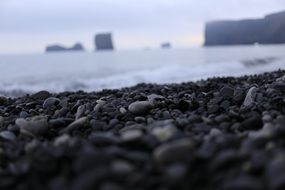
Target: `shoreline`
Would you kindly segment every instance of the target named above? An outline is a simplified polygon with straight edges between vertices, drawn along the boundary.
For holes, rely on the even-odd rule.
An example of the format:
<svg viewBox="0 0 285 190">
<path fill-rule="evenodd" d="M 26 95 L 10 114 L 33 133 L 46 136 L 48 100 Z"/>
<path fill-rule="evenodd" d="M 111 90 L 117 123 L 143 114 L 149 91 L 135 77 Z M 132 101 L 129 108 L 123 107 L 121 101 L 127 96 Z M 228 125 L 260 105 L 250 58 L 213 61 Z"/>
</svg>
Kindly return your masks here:
<svg viewBox="0 0 285 190">
<path fill-rule="evenodd" d="M 275 72 L 239 77 L 220 77 L 188 83 L 162 85 L 154 84 L 142 84 L 126 88 L 87 93 L 82 91 L 53 94 L 43 91 L 27 96 L 16 98 L 10 98 L 0 97 L 0 189 L 72 189 L 95 189 L 104 190 L 143 189 L 216 189 L 222 190 L 237 189 L 270 189 L 277 190 L 285 188 L 285 95 L 285 71 L 280 70 Z"/>
</svg>

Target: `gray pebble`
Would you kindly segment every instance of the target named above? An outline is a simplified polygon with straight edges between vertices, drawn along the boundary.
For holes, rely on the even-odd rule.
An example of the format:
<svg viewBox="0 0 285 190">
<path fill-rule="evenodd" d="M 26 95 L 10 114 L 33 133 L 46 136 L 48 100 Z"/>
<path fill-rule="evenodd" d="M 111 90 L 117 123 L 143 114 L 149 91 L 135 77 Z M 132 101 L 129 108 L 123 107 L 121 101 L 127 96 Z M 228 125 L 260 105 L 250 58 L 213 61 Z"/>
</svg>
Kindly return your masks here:
<svg viewBox="0 0 285 190">
<path fill-rule="evenodd" d="M 18 118 L 15 122 L 18 127 L 20 128 L 20 132 L 27 135 L 36 136 L 40 136 L 46 133 L 48 129 L 48 126 L 47 117 L 43 116 L 36 116 L 32 118 L 30 119 L 32 120 L 27 120 L 22 118 Z"/>
<path fill-rule="evenodd" d="M 112 172 L 113 172 L 118 175 L 125 175 L 130 173 L 133 172 L 134 168 L 134 166 L 128 162 L 123 160 L 116 160 L 111 163 L 111 168 Z"/>
<path fill-rule="evenodd" d="M 152 107 L 151 103 L 148 101 L 138 101 L 136 102 L 135 102 L 129 105 L 128 110 L 133 114 L 138 115 L 142 115 L 147 113 Z"/>
<path fill-rule="evenodd" d="M 25 111 L 21 111 L 19 115 L 20 118 L 26 118 L 30 115 Z"/>
<path fill-rule="evenodd" d="M 124 143 L 125 142 L 131 142 L 136 141 L 142 138 L 143 134 L 143 132 L 141 130 L 137 129 L 130 129 L 132 130 L 128 130 L 121 133 L 121 137 Z"/>
<path fill-rule="evenodd" d="M 121 114 L 124 114 L 128 111 L 123 107 L 121 107 L 119 110 Z"/>
<path fill-rule="evenodd" d="M 76 120 L 69 125 L 65 128 L 60 131 L 60 133 L 68 133 L 72 132 L 72 131 L 84 126 L 88 123 L 88 119 L 87 117 L 83 117 L 81 118 L 77 120 Z"/>
<path fill-rule="evenodd" d="M 171 125 L 167 125 L 169 126 L 161 127 L 157 127 L 153 128 L 153 131 L 152 129 L 151 134 L 155 136 L 158 140 L 162 142 L 167 140 L 174 136 L 178 131 L 176 128 Z"/>
<path fill-rule="evenodd" d="M 10 140 L 11 141 L 15 140 L 16 137 L 14 133 L 9 131 L 4 131 L 0 132 L 0 137 L 6 140 Z"/>
<path fill-rule="evenodd" d="M 163 144 L 156 148 L 153 153 L 153 157 L 155 161 L 161 164 L 166 164 L 174 162 L 180 162 L 185 160 L 190 154 L 193 149 L 194 146 L 191 140 L 187 139 L 180 139 L 175 141 L 167 143 L 168 144 Z"/>
<path fill-rule="evenodd" d="M 83 116 L 86 109 L 86 106 L 84 105 L 82 105 L 78 107 L 77 110 L 76 114 L 75 115 L 75 119 L 77 120 Z"/>
<path fill-rule="evenodd" d="M 96 101 L 97 103 L 95 107 L 94 106 L 94 111 L 97 112 L 106 104 L 106 102 L 102 100 L 98 100 Z"/>
<path fill-rule="evenodd" d="M 140 116 L 136 117 L 135 116 L 134 120 L 139 123 L 144 123 L 146 121 L 144 117 L 138 117 Z"/>
<path fill-rule="evenodd" d="M 217 136 L 223 133 L 222 132 L 222 131 L 216 128 L 213 128 L 211 129 L 209 134 L 211 135 L 209 136 Z"/>
<path fill-rule="evenodd" d="M 257 90 L 259 90 L 255 87 L 251 87 L 248 91 L 244 101 L 243 106 L 246 107 L 250 106 L 255 103 L 256 96 L 257 94 Z"/>
<path fill-rule="evenodd" d="M 43 106 L 44 109 L 48 108 L 52 106 L 54 106 L 60 104 L 61 100 L 60 102 L 60 99 L 53 97 L 49 97 L 51 98 L 48 98 L 44 101 Z"/>
<path fill-rule="evenodd" d="M 55 139 L 53 143 L 54 146 L 58 146 L 62 145 L 67 144 L 70 139 L 70 136 L 68 134 L 64 134 L 56 138 Z"/>
<path fill-rule="evenodd" d="M 47 91 L 40 91 L 30 96 L 33 98 L 38 99 L 42 99 L 43 100 L 48 98 L 52 95 Z"/>
</svg>

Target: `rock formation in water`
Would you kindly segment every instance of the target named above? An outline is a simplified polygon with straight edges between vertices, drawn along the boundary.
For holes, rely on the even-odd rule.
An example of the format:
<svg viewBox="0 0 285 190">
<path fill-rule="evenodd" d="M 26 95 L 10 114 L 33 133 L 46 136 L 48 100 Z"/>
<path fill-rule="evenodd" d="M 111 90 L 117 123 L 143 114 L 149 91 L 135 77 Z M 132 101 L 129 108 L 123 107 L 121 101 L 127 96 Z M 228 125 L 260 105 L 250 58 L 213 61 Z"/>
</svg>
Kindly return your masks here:
<svg viewBox="0 0 285 190">
<path fill-rule="evenodd" d="M 113 50 L 114 48 L 112 40 L 112 34 L 110 33 L 100 33 L 102 34 L 97 34 L 95 37 L 95 46 L 97 51 L 104 50 Z"/>
<path fill-rule="evenodd" d="M 171 47 L 171 43 L 167 42 L 163 43 L 161 45 L 162 50 L 163 49 L 170 49 Z"/>
<path fill-rule="evenodd" d="M 278 44 L 285 43 L 285 11 L 265 16 L 263 19 L 240 20 L 238 21 L 219 21 L 209 22 L 206 24 L 205 35 L 205 46 L 224 45 L 238 45 L 261 44 Z"/>
<path fill-rule="evenodd" d="M 83 44 L 77 43 L 75 45 L 69 48 L 67 48 L 63 46 L 59 45 L 55 45 L 47 46 L 46 48 L 46 52 L 57 52 L 72 51 L 84 51 L 84 47 L 81 45 Z"/>
</svg>

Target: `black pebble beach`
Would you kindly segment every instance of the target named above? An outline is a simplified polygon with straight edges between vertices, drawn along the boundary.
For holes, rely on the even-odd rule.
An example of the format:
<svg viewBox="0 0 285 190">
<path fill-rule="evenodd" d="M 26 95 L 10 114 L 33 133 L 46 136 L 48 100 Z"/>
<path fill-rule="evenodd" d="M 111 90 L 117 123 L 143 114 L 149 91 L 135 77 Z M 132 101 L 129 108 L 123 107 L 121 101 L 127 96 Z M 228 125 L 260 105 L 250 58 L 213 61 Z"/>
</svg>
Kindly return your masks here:
<svg viewBox="0 0 285 190">
<path fill-rule="evenodd" d="M 135 87 L 89 93 L 81 92 L 67 92 L 54 94 L 44 91 L 18 98 L 0 97 L 0 190 L 29 190 L 33 189 L 48 190 L 157 190 L 177 190 L 181 189 L 210 190 L 285 190 L 285 70 L 257 75 L 240 77 L 214 78 L 202 81 L 168 85 L 140 84 Z"/>
</svg>

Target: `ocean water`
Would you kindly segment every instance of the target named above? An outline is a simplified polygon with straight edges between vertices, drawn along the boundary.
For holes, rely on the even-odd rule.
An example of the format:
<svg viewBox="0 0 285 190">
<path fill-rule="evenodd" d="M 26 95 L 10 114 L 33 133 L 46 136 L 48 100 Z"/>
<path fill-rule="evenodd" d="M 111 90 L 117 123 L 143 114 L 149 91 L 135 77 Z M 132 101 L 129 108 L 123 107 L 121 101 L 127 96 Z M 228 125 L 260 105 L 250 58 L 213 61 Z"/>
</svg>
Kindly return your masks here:
<svg viewBox="0 0 285 190">
<path fill-rule="evenodd" d="M 148 50 L 139 50 L 104 52 L 82 52 L 38 54 L 16 55 L 0 55 L 0 94 L 15 95 L 25 93 L 32 93 L 41 90 L 47 90 L 52 92 L 73 91 L 81 90 L 88 91 L 93 91 L 105 89 L 111 89 L 131 86 L 140 83 L 157 83 L 161 84 L 176 83 L 199 80 L 217 76 L 239 76 L 247 74 L 254 74 L 281 69 L 285 69 L 285 45 L 265 46 L 243 46 L 199 48 L 180 49 Z"/>
</svg>

